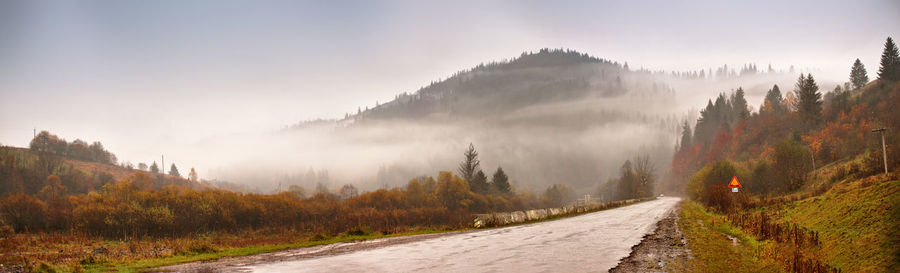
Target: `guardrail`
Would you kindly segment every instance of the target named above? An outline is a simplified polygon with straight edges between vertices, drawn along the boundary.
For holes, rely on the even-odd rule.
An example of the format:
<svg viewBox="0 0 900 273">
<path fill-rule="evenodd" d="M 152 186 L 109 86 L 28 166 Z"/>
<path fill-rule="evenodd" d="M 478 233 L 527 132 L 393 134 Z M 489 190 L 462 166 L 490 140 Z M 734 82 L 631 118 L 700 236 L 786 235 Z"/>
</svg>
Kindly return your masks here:
<svg viewBox="0 0 900 273">
<path fill-rule="evenodd" d="M 618 207 L 638 202 L 656 199 L 656 197 L 649 197 L 651 198 L 632 199 L 608 202 L 600 203 L 591 203 L 579 205 L 572 205 L 558 208 L 536 209 L 524 211 L 505 212 L 484 214 L 476 214 L 473 225 L 474 228 L 495 227 L 541 220 L 556 217 L 581 214 Z"/>
</svg>

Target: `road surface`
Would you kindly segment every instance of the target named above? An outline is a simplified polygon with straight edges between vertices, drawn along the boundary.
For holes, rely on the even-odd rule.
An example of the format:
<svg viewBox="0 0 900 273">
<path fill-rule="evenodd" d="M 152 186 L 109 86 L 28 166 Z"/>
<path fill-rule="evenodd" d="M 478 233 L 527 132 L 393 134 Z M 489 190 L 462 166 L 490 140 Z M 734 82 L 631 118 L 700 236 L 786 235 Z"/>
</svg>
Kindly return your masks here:
<svg viewBox="0 0 900 273">
<path fill-rule="evenodd" d="M 639 243 L 644 235 L 652 232 L 656 222 L 665 217 L 680 199 L 672 197 L 665 197 L 660 199 L 613 209 L 558 220 L 444 236 L 426 240 L 330 256 L 286 261 L 229 268 L 224 271 L 265 272 L 586 272 L 604 272 L 615 266 L 619 260 L 630 253 L 631 247 Z"/>
</svg>

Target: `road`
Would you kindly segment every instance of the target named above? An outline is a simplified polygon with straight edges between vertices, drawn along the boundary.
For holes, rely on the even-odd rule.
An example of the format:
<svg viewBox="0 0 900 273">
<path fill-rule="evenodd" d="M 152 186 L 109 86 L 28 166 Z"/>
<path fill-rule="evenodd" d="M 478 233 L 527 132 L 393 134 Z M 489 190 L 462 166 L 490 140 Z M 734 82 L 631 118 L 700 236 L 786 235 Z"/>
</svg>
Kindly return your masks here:
<svg viewBox="0 0 900 273">
<path fill-rule="evenodd" d="M 224 271 L 265 272 L 587 272 L 604 272 L 615 266 L 619 260 L 629 255 L 631 247 L 639 243 L 644 235 L 651 232 L 656 222 L 665 217 L 666 213 L 672 209 L 680 199 L 672 197 L 665 197 L 654 200 L 623 207 L 558 220 L 444 236 L 426 240 L 323 257 L 284 261 L 268 264 L 261 264 L 229 268 Z"/>
</svg>

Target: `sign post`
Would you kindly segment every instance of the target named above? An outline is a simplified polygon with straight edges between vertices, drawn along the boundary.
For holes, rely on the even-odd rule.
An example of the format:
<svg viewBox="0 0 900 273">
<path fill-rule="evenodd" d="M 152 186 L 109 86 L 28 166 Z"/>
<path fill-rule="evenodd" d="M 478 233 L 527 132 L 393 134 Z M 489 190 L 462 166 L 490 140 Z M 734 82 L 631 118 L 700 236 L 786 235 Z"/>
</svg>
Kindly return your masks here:
<svg viewBox="0 0 900 273">
<path fill-rule="evenodd" d="M 732 188 L 732 192 L 739 192 L 739 189 L 743 188 L 737 179 L 735 175 L 730 182 L 728 186 L 728 187 Z"/>
</svg>

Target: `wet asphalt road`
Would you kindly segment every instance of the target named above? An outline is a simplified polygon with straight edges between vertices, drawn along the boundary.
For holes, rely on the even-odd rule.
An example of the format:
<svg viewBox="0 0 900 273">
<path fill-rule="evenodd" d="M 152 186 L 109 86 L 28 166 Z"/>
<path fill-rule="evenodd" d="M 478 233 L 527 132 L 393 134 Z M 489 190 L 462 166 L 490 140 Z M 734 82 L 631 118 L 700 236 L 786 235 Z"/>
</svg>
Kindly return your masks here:
<svg viewBox="0 0 900 273">
<path fill-rule="evenodd" d="M 632 246 L 638 244 L 644 235 L 651 232 L 656 222 L 665 217 L 666 213 L 672 209 L 680 199 L 672 196 L 613 209 L 558 220 L 452 235 L 421 241 L 324 257 L 296 260 L 234 268 L 228 270 L 251 272 L 604 272 L 615 266 L 620 259 L 628 255 Z"/>
</svg>

